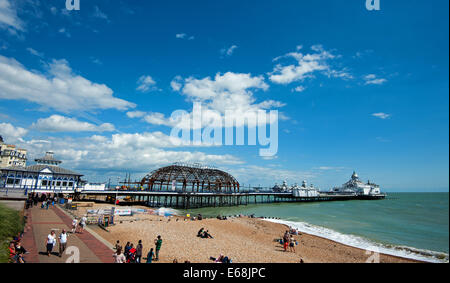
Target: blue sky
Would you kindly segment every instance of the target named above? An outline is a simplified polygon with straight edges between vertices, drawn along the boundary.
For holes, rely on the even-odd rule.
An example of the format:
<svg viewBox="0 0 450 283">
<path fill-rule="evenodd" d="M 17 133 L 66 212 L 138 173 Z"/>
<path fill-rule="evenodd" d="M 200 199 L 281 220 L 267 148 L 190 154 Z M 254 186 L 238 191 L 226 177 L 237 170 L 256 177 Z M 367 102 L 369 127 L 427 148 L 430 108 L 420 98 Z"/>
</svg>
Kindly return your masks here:
<svg viewBox="0 0 450 283">
<path fill-rule="evenodd" d="M 106 181 L 129 172 L 137 179 L 153 169 L 179 161 L 213 164 L 234 174 L 242 184 L 272 185 L 285 179 L 292 184 L 306 179 L 324 189 L 344 183 L 355 169 L 363 179 L 374 181 L 388 191 L 448 191 L 449 151 L 448 64 L 449 60 L 448 1 L 381 1 L 381 11 L 367 11 L 364 0 L 331 1 L 133 1 L 81 0 L 80 11 L 66 11 L 64 0 L 0 0 L 0 133 L 7 141 L 28 148 L 30 160 L 50 149 L 64 161 L 63 166 L 82 172 L 89 181 Z M 167 142 L 171 128 L 168 118 L 175 109 L 192 110 L 192 102 L 202 100 L 210 110 L 236 109 L 238 113 L 253 109 L 276 110 L 280 113 L 278 154 L 273 158 L 260 158 L 257 146 L 176 147 Z M 200 92 L 213 94 L 203 101 Z"/>
</svg>

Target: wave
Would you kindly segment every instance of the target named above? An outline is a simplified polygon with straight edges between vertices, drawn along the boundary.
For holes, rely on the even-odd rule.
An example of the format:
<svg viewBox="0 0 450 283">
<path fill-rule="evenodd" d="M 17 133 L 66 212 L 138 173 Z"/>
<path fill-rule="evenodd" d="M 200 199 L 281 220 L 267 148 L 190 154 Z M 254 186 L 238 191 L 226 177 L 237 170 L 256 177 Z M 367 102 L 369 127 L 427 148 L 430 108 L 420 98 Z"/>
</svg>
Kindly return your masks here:
<svg viewBox="0 0 450 283">
<path fill-rule="evenodd" d="M 405 258 L 434 263 L 449 263 L 449 254 L 444 253 L 404 246 L 392 245 L 378 243 L 362 237 L 354 235 L 344 234 L 341 233 L 328 228 L 314 225 L 304 222 L 298 222 L 275 219 L 263 219 L 263 220 L 280 224 L 284 224 L 304 233 L 328 239 L 342 244 L 369 251 L 384 254 Z"/>
</svg>

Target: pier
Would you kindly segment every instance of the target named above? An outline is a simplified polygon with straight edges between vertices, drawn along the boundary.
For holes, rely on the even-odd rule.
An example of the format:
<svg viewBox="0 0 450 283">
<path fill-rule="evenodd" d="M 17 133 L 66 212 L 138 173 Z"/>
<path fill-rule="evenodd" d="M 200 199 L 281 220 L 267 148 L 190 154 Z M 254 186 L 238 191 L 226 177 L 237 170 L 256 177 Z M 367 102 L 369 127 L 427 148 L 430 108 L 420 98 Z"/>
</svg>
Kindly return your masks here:
<svg viewBox="0 0 450 283">
<path fill-rule="evenodd" d="M 164 207 L 180 209 L 187 209 L 211 207 L 220 207 L 270 203 L 290 203 L 313 202 L 336 201 L 354 200 L 375 199 L 382 199 L 386 196 L 382 194 L 370 196 L 342 195 L 321 194 L 316 197 L 294 197 L 292 193 L 260 192 L 219 193 L 165 192 L 109 190 L 111 191 L 84 191 L 75 195 L 75 199 L 80 200 L 88 200 L 107 201 L 114 203 L 119 196 L 124 197 L 129 197 L 128 201 L 119 202 L 119 204 L 128 205 L 138 204 L 153 207 Z"/>
</svg>

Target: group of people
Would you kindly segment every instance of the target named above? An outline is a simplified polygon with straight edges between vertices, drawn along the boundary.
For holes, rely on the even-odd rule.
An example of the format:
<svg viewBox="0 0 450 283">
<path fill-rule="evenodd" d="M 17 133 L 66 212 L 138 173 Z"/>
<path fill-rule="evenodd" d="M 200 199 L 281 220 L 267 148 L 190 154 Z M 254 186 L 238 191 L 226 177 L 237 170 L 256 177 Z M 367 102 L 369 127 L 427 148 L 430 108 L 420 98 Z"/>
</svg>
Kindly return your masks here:
<svg viewBox="0 0 450 283">
<path fill-rule="evenodd" d="M 25 208 L 28 209 L 38 205 L 39 202 L 41 202 L 41 208 L 46 209 L 48 209 L 50 205 L 54 206 L 55 203 L 57 203 L 58 198 L 56 194 L 51 195 L 49 194 L 43 194 L 39 195 L 38 193 L 30 193 L 25 203 Z"/>
<path fill-rule="evenodd" d="M 295 253 L 295 246 L 298 244 L 294 237 L 294 234 L 290 232 L 292 231 L 286 230 L 283 237 L 281 241 L 282 241 L 284 251 L 287 252 L 289 247 L 289 251 Z"/>
<path fill-rule="evenodd" d="M 142 263 L 142 260 L 145 260 L 146 263 L 152 263 L 153 260 L 158 262 L 159 258 L 159 254 L 162 244 L 162 238 L 159 234 L 155 240 L 154 239 L 155 248 L 151 248 L 147 254 L 147 256 L 143 258 L 143 247 L 142 240 L 139 240 L 137 245 L 138 246 L 134 247 L 133 243 L 127 242 L 124 248 L 120 244 L 119 239 L 116 243 L 115 247 L 116 251 L 113 255 L 114 261 L 116 263 Z"/>
<path fill-rule="evenodd" d="M 57 256 L 62 257 L 63 252 L 66 250 L 67 246 L 68 234 L 64 228 L 58 237 L 56 234 L 55 230 L 52 230 L 48 235 L 45 242 L 46 244 L 46 252 L 47 256 L 51 255 L 53 250 L 57 243 L 59 243 L 59 252 Z"/>
<path fill-rule="evenodd" d="M 20 234 L 15 237 L 12 238 L 14 239 L 10 242 L 9 251 L 9 261 L 12 263 L 25 263 L 24 255 L 28 253 L 26 249 L 22 246 L 21 241 L 21 239 L 22 235 Z"/>
<path fill-rule="evenodd" d="M 230 259 L 228 256 L 225 256 L 221 254 L 216 258 L 212 257 L 210 257 L 210 260 L 214 261 L 216 263 L 232 263 L 231 257 Z"/>
<path fill-rule="evenodd" d="M 209 230 L 205 230 L 203 227 L 198 231 L 197 236 L 197 237 L 204 238 L 211 238 L 212 240 L 213 236 L 209 233 Z"/>
<path fill-rule="evenodd" d="M 87 223 L 87 219 L 86 215 L 85 215 L 80 218 L 74 218 L 72 221 L 72 227 L 71 234 L 78 233 L 82 234 L 85 228 Z"/>
</svg>

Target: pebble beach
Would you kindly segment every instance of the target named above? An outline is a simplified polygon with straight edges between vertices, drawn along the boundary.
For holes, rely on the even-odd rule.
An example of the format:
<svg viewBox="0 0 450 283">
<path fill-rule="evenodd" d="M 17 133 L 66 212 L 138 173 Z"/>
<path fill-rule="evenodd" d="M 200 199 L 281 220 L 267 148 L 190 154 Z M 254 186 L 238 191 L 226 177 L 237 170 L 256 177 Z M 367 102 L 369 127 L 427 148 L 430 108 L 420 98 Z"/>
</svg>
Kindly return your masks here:
<svg viewBox="0 0 450 283">
<path fill-rule="evenodd" d="M 348 246 L 326 239 L 303 233 L 294 236 L 297 241 L 296 252 L 284 252 L 282 245 L 277 242 L 288 228 L 286 225 L 269 222 L 259 218 L 235 217 L 222 220 L 213 218 L 193 221 L 181 216 L 166 217 L 147 214 L 138 214 L 131 216 L 117 216 L 115 224 L 104 230 L 94 224 L 90 226 L 98 234 L 107 241 L 114 245 L 118 239 L 123 247 L 128 241 L 136 245 L 138 241 L 142 240 L 145 256 L 149 249 L 154 246 L 154 240 L 158 235 L 162 235 L 163 243 L 161 250 L 159 263 L 171 263 L 175 258 L 178 262 L 205 263 L 212 263 L 211 257 L 217 257 L 222 254 L 231 258 L 234 263 L 299 263 L 301 258 L 305 263 L 363 263 L 374 259 L 373 254 L 361 249 Z M 378 262 L 385 263 L 409 263 L 418 261 L 381 254 Z M 204 227 L 214 238 L 209 240 L 197 237 L 197 232 Z M 100 204 L 96 204 L 92 208 L 78 208 L 77 215 L 85 214 L 87 209 L 95 209 L 111 207 L 110 205 Z M 135 207 L 137 208 L 148 209 L 144 207 Z"/>
</svg>

